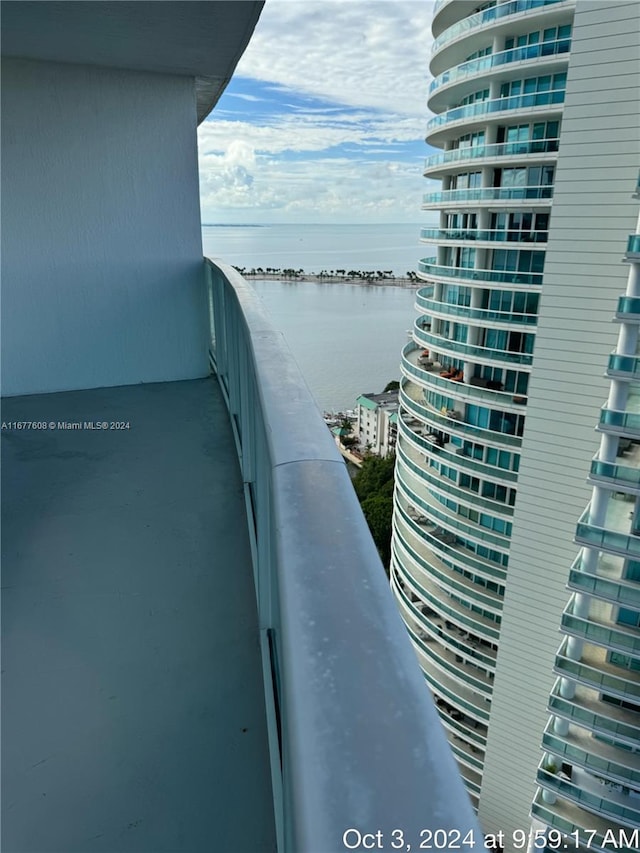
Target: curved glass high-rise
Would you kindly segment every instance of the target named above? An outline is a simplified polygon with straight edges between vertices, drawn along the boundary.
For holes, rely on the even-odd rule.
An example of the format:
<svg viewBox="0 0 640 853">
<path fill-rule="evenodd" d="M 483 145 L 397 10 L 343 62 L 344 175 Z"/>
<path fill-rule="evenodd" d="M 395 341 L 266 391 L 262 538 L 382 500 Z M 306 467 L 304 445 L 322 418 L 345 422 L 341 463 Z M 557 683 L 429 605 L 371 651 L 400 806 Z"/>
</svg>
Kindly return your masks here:
<svg viewBox="0 0 640 853">
<path fill-rule="evenodd" d="M 393 588 L 473 802 L 478 806 L 498 649 L 523 432 L 542 284 L 575 5 L 571 0 L 516 0 L 479 7 L 463 0 L 445 0 L 435 7 L 429 107 L 435 115 L 428 123 L 427 143 L 439 150 L 426 160 L 425 177 L 441 180 L 441 189 L 425 194 L 423 209 L 440 215 L 437 227 L 422 229 L 421 238 L 430 252 L 419 264 L 418 274 L 424 282 L 415 299 L 418 313 L 412 340 L 403 350 L 397 452 L 397 481 L 391 576 Z"/>
</svg>

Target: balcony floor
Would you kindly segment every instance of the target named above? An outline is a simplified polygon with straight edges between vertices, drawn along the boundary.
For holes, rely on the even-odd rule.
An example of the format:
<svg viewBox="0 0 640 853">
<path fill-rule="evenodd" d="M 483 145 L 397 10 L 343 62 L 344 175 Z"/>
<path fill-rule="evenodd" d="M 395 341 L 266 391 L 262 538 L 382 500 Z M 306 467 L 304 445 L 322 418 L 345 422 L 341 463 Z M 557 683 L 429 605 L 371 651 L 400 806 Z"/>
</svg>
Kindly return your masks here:
<svg viewBox="0 0 640 853">
<path fill-rule="evenodd" d="M 129 421 L 130 430 L 3 431 L 3 849 L 12 853 L 198 853 L 215 849 L 229 853 L 259 853 L 276 850 L 257 619 L 241 477 L 226 409 L 216 382 L 206 379 L 5 399 L 2 421 Z"/>
</svg>

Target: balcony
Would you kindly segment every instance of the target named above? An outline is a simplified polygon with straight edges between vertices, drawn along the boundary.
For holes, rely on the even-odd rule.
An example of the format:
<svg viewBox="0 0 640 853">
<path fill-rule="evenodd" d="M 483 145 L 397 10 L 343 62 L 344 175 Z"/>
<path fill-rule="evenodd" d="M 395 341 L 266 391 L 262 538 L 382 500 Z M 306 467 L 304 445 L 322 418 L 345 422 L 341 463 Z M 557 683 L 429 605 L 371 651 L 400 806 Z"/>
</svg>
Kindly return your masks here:
<svg viewBox="0 0 640 853">
<path fill-rule="evenodd" d="M 609 817 L 618 821 L 621 825 L 633 828 L 638 826 L 640 822 L 640 808 L 635 805 L 636 801 L 627 797 L 618 802 L 608 792 L 609 785 L 598 785 L 602 790 L 602 794 L 595 790 L 596 780 L 592 777 L 588 780 L 589 774 L 584 772 L 577 774 L 582 784 L 566 779 L 545 770 L 541 767 L 538 771 L 537 778 L 539 784 L 544 788 L 557 793 L 559 796 L 567 798 L 576 804 L 582 806 L 589 812 L 605 818 Z M 590 782 L 593 789 L 589 790 L 582 786 Z M 583 820 L 588 819 L 585 813 Z"/>
<path fill-rule="evenodd" d="M 220 385 L 209 379 L 10 398 L 4 402 L 4 421 L 56 425 L 55 429 L 3 430 L 4 535 L 4 846 L 12 851 L 189 853 L 210 848 L 213 828 L 221 851 L 340 851 L 345 828 L 380 828 L 387 837 L 398 824 L 417 839 L 422 828 L 449 824 L 463 832 L 478 827 L 342 462 L 292 360 L 249 287 L 235 271 L 207 264 L 214 364 Z M 85 423 L 129 424 L 121 429 L 82 429 Z M 393 780 L 408 780 L 401 792 Z"/>
<path fill-rule="evenodd" d="M 575 539 L 576 543 L 632 559 L 640 557 L 640 534 L 631 531 L 631 525 L 628 516 L 628 503 L 621 501 L 610 500 L 604 527 L 594 524 L 589 520 L 590 508 L 586 509 L 578 521 Z"/>
<path fill-rule="evenodd" d="M 598 429 L 602 431 L 616 433 L 627 437 L 640 438 L 640 411 L 621 411 L 605 408 L 601 409 Z M 635 395 L 630 399 L 637 400 L 640 404 L 640 399 Z M 640 368 L 637 373 L 640 375 Z"/>
<path fill-rule="evenodd" d="M 631 379 L 640 376 L 640 356 L 631 355 L 627 356 L 614 353 L 610 355 L 607 366 L 607 375 L 612 378 Z"/>
<path fill-rule="evenodd" d="M 438 111 L 439 105 L 433 97 L 434 93 L 444 87 L 473 78 L 481 74 L 486 78 L 491 71 L 509 64 L 525 62 L 531 60 L 538 60 L 543 57 L 552 57 L 568 53 L 571 45 L 571 38 L 563 38 L 525 46 L 502 51 L 464 62 L 451 68 L 434 78 L 429 86 L 430 110 Z M 540 63 L 536 62 L 536 72 L 540 68 Z"/>
<path fill-rule="evenodd" d="M 509 16 L 529 12 L 562 1 L 560 0 L 511 0 L 512 2 L 502 3 L 469 16 L 457 22 L 448 28 L 435 39 L 432 48 L 432 55 L 436 54 L 443 46 L 456 39 L 473 31 L 478 28 Z M 434 15 L 438 12 L 440 7 L 436 5 Z"/>
<path fill-rule="evenodd" d="M 554 112 L 561 111 L 560 105 L 564 103 L 565 89 L 558 89 L 549 91 L 530 93 L 485 100 L 470 104 L 455 107 L 431 118 L 427 124 L 427 140 L 430 141 L 431 135 L 442 129 L 473 119 L 484 118 L 488 116 L 509 111 L 527 111 L 540 107 L 555 107 Z"/>
<path fill-rule="evenodd" d="M 640 297 L 633 297 L 624 295 L 619 298 L 616 313 L 616 318 L 625 321 L 631 320 L 636 321 L 640 320 Z"/>
<path fill-rule="evenodd" d="M 629 702 L 639 704 L 640 696 L 640 681 L 634 671 L 625 670 L 608 662 L 606 650 L 600 647 L 590 646 L 585 646 L 579 662 L 567 656 L 567 642 L 565 638 L 556 657 L 554 668 L 556 674 L 569 678 L 591 688 L 595 688 Z"/>
<path fill-rule="evenodd" d="M 437 167 L 445 167 L 451 164 L 463 163 L 472 160 L 494 160 L 508 157 L 517 159 L 526 158 L 525 162 L 534 154 L 536 160 L 543 160 L 552 159 L 541 156 L 548 154 L 556 154 L 558 150 L 559 139 L 546 139 L 544 140 L 529 140 L 463 147 L 452 149 L 431 155 L 425 159 L 424 172 L 426 176 L 437 170 L 442 171 Z"/>
<path fill-rule="evenodd" d="M 471 268 L 445 266 L 437 264 L 437 259 L 433 257 L 420 260 L 418 264 L 418 272 L 426 276 L 447 280 L 453 278 L 471 282 L 481 282 L 489 284 L 530 285 L 542 286 L 543 273 L 475 269 Z"/>
<path fill-rule="evenodd" d="M 423 227 L 420 233 L 420 240 L 425 241 L 435 241 L 439 243 L 447 241 L 472 241 L 492 243 L 496 242 L 505 243 L 527 244 L 525 248 L 534 248 L 536 244 L 544 244 L 548 241 L 548 231 L 493 230 L 432 229 Z M 539 248 L 545 248 L 543 245 Z"/>
<path fill-rule="evenodd" d="M 640 234 L 634 234 L 629 236 L 625 256 L 627 260 L 634 261 L 640 261 Z"/>
<path fill-rule="evenodd" d="M 428 404 L 424 396 L 423 388 L 407 378 L 401 381 L 400 400 L 405 409 L 429 425 L 436 431 L 442 431 L 497 447 L 505 446 L 519 449 L 522 444 L 522 438 L 517 435 L 465 424 L 458 410 L 448 410 L 444 412 L 437 410 Z"/>
<path fill-rule="evenodd" d="M 636 466 L 606 462 L 602 461 L 598 459 L 594 459 L 591 464 L 589 480 L 594 485 L 608 485 L 612 487 L 618 486 L 627 488 L 636 491 L 640 489 L 640 469 Z"/>
<path fill-rule="evenodd" d="M 602 701 L 599 691 L 578 685 L 573 699 L 566 699 L 560 693 L 558 680 L 554 686 L 549 701 L 549 712 L 568 720 L 574 724 L 606 738 L 613 738 L 630 746 L 636 746 L 640 733 L 640 720 L 636 712 Z"/>
<path fill-rule="evenodd" d="M 553 196 L 553 186 L 534 186 L 532 187 L 458 188 L 430 193 L 423 195 L 423 210 L 432 207 L 442 207 L 456 204 L 467 205 L 471 202 L 499 202 L 510 201 L 545 202 L 545 206 L 549 206 L 549 201 Z"/>
</svg>

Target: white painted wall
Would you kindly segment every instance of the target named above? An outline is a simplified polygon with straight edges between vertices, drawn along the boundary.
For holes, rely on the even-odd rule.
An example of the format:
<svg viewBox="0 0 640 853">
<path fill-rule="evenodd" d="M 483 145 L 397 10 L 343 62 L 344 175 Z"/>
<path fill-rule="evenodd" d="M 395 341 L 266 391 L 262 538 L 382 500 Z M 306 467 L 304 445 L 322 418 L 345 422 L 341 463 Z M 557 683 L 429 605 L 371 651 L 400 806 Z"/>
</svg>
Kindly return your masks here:
<svg viewBox="0 0 640 853">
<path fill-rule="evenodd" d="M 549 716 L 545 708 L 554 678 L 552 667 L 559 640 L 560 615 L 569 595 L 565 588 L 570 566 L 579 549 L 573 542 L 576 523 L 591 496 L 585 480 L 599 440 L 594 430 L 610 384 L 603 378 L 609 351 L 614 347 L 619 327 L 612 322 L 618 295 L 624 293 L 629 267 L 622 262 L 628 235 L 635 230 L 639 204 L 632 197 L 640 163 L 639 36 L 637 3 L 618 0 L 578 0 L 551 220 L 551 231 L 545 266 L 544 286 L 528 405 L 506 595 L 480 805 L 480 819 L 486 832 L 527 830 L 543 729 Z"/>
<path fill-rule="evenodd" d="M 2 146 L 2 362 L 3 394 L 12 395 L 191 378 L 206 375 L 206 312 L 203 283 L 197 164 L 195 91 L 193 78 L 13 59 L 3 61 Z"/>
</svg>

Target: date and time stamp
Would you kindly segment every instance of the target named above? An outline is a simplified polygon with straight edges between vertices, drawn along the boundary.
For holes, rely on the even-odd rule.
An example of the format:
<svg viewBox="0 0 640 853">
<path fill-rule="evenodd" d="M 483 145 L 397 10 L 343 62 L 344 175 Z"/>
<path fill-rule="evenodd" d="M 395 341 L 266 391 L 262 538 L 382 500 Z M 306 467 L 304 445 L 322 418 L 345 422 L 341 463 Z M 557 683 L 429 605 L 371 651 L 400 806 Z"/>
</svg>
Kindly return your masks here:
<svg viewBox="0 0 640 853">
<path fill-rule="evenodd" d="M 603 833 L 589 830 L 577 831 L 565 834 L 557 830 L 527 830 L 501 831 L 483 836 L 469 829 L 466 833 L 456 829 L 422 829 L 415 838 L 397 827 L 387 833 L 379 829 L 367 832 L 351 827 L 343 832 L 342 843 L 344 850 L 351 851 L 374 850 L 398 850 L 407 853 L 420 850 L 461 851 L 499 851 L 524 850 L 570 851 L 609 850 L 627 850 L 640 847 L 640 829 L 628 830 L 608 830 Z"/>
</svg>

